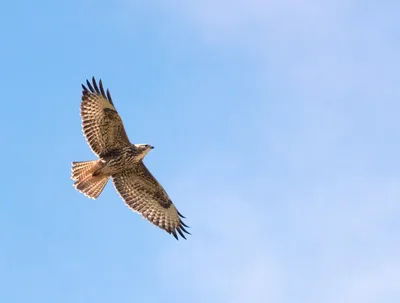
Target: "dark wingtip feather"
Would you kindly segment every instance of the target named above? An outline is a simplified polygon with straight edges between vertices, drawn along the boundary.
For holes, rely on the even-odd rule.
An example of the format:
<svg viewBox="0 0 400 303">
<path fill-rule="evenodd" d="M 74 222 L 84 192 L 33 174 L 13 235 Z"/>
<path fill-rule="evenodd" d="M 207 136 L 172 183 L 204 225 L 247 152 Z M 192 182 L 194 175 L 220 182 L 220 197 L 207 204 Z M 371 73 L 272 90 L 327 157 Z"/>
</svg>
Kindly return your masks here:
<svg viewBox="0 0 400 303">
<path fill-rule="evenodd" d="M 173 230 L 172 232 L 173 236 L 177 239 L 175 240 L 179 240 L 175 230 Z"/>
<path fill-rule="evenodd" d="M 186 238 L 182 231 L 181 230 L 179 226 L 176 228 L 176 229 L 181 236 L 186 240 Z"/>
<path fill-rule="evenodd" d="M 94 76 L 92 78 L 92 82 L 96 92 L 99 94 L 100 94 L 100 91 L 98 87 Z"/>
<path fill-rule="evenodd" d="M 86 83 L 90 91 L 90 92 L 94 93 L 95 91 L 93 88 L 93 87 L 89 81 L 87 80 L 86 79 Z"/>
<path fill-rule="evenodd" d="M 178 210 L 177 212 L 178 214 L 181 218 L 185 218 Z"/>
<path fill-rule="evenodd" d="M 181 230 L 182 230 L 186 233 L 191 235 L 191 233 L 186 230 L 181 224 L 180 226 L 179 226 Z"/>
<path fill-rule="evenodd" d="M 99 81 L 99 86 L 98 86 L 95 78 L 93 75 L 91 84 L 89 80 L 86 80 L 86 83 L 87 87 L 83 84 L 82 83 L 83 93 L 88 92 L 95 94 L 100 94 L 114 106 L 111 96 L 111 95 L 108 89 L 105 92 L 101 78 Z"/>
<path fill-rule="evenodd" d="M 182 220 L 180 220 L 180 224 L 188 228 L 191 228 L 189 226 L 185 224 Z"/>
<path fill-rule="evenodd" d="M 114 105 L 112 100 L 111 95 L 108 89 L 107 90 L 107 97 L 109 101 L 112 105 Z"/>
<path fill-rule="evenodd" d="M 101 93 L 104 97 L 105 98 L 107 99 L 103 86 L 101 79 L 100 78 L 99 83 Z"/>
</svg>

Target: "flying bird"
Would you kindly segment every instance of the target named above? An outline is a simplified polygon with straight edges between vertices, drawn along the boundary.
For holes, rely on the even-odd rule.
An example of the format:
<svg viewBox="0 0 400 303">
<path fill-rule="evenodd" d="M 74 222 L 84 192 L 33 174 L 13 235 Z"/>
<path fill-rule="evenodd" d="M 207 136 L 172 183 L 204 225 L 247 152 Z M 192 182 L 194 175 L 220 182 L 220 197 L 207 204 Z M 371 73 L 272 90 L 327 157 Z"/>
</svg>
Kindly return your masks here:
<svg viewBox="0 0 400 303">
<path fill-rule="evenodd" d="M 183 216 L 176 208 L 167 193 L 146 167 L 142 160 L 153 147 L 148 144 L 132 144 L 125 131 L 122 120 L 117 111 L 112 100 L 109 90 L 105 91 L 101 79 L 98 86 L 93 76 L 92 83 L 86 80 L 87 86 L 83 85 L 82 98 L 80 110 L 83 132 L 86 140 L 93 152 L 97 155 L 98 159 L 92 161 L 72 162 L 72 173 L 71 177 L 74 181 L 74 187 L 83 194 L 94 199 L 98 198 L 111 177 L 115 188 L 126 204 L 133 210 L 139 213 L 150 222 L 171 234 L 178 240 L 178 234 L 186 240 L 184 233 L 190 234 L 184 227 L 188 227 L 182 220 Z"/>
</svg>

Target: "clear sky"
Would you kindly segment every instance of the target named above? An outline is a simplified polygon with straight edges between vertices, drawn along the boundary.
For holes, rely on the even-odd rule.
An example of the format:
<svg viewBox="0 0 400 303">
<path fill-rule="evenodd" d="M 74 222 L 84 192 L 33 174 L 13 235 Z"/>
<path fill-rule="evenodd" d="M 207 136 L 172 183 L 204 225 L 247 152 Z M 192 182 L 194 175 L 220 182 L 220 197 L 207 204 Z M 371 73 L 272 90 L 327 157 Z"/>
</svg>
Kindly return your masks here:
<svg viewBox="0 0 400 303">
<path fill-rule="evenodd" d="M 309 303 L 400 302 L 400 122 L 400 42 L 399 1 L 334 0 L 320 1 L 261 0 L 213 1 L 117 1 L 8 1 L 3 3 L 1 13 L 0 77 L 3 114 L 0 120 L 2 169 L 0 215 L 0 302 L 112 302 Z M 165 188 L 191 228 L 188 240 L 177 241 L 127 208 L 110 183 L 98 200 L 94 201 L 75 191 L 70 180 L 70 162 L 95 159 L 82 135 L 79 112 L 82 83 L 94 75 L 110 90 L 130 138 L 135 143 L 148 143 L 155 146 L 144 161 Z"/>
</svg>

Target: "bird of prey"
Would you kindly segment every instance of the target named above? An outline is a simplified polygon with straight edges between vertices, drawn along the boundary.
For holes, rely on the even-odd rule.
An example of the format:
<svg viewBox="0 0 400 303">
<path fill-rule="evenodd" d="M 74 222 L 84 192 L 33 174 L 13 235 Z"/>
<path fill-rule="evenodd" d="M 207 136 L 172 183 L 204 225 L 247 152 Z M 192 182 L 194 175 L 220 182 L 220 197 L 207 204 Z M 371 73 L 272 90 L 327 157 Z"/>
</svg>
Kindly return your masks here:
<svg viewBox="0 0 400 303">
<path fill-rule="evenodd" d="M 127 205 L 155 225 L 163 229 L 178 239 L 177 233 L 186 240 L 184 233 L 190 234 L 184 227 L 188 227 L 182 220 L 183 216 L 179 212 L 164 189 L 153 176 L 143 163 L 143 159 L 153 146 L 146 144 L 131 144 L 125 131 L 122 120 L 117 111 L 112 100 L 109 90 L 105 91 L 101 79 L 98 86 L 93 76 L 92 83 L 86 80 L 87 87 L 83 85 L 82 99 L 80 111 L 84 136 L 93 152 L 98 156 L 98 160 L 78 162 L 72 162 L 72 180 L 75 180 L 74 185 L 77 190 L 89 197 L 95 199 L 101 194 L 110 177 L 112 178 L 115 188 Z"/>
</svg>

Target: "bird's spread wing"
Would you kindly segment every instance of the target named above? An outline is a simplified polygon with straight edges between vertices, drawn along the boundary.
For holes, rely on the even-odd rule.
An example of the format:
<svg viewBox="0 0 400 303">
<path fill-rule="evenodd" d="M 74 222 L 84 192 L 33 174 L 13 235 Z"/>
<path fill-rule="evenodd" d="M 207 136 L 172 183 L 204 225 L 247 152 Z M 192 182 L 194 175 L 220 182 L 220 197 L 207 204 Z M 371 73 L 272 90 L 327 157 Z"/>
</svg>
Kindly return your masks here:
<svg viewBox="0 0 400 303">
<path fill-rule="evenodd" d="M 145 218 L 155 225 L 165 230 L 178 239 L 177 232 L 185 239 L 184 233 L 191 234 L 184 228 L 188 226 L 182 220 L 183 216 L 179 213 L 165 191 L 142 162 L 141 160 L 134 168 L 122 172 L 113 176 L 113 181 L 116 189 L 128 206 L 139 213 Z"/>
<path fill-rule="evenodd" d="M 99 87 L 97 84 L 93 76 L 92 84 L 87 80 L 87 87 L 83 85 L 81 108 L 81 114 L 83 131 L 87 141 L 94 153 L 101 157 L 101 154 L 109 150 L 128 146 L 131 144 L 126 133 L 121 119 L 113 104 L 109 90 L 105 93 L 101 80 L 99 82 Z"/>
</svg>

